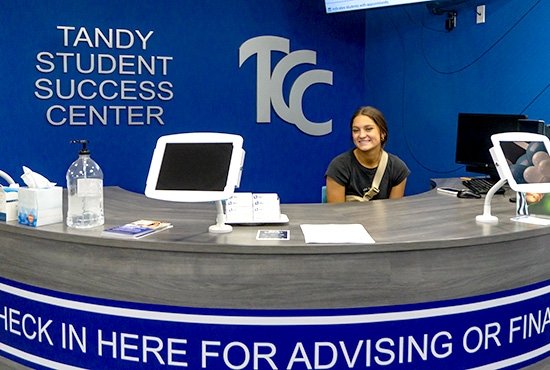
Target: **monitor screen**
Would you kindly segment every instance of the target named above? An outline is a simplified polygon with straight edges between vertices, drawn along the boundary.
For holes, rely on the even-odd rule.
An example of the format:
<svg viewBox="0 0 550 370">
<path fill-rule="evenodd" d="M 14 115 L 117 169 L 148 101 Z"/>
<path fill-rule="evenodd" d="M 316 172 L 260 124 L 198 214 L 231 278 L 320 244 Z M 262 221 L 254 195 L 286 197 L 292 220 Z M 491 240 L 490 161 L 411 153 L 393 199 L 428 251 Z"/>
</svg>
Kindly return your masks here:
<svg viewBox="0 0 550 370">
<path fill-rule="evenodd" d="M 546 136 L 534 134 L 522 133 L 504 133 L 491 136 L 494 147 L 493 152 L 495 157 L 494 160 L 498 167 L 501 178 L 505 178 L 513 190 L 521 192 L 540 193 L 550 192 L 550 142 Z"/>
<path fill-rule="evenodd" d="M 376 1 L 354 0 L 325 0 L 325 7 L 327 13 L 332 13 L 365 9 L 375 8 L 379 7 L 409 4 L 413 3 L 428 2 L 433 0 L 392 0 Z"/>
<path fill-rule="evenodd" d="M 466 165 L 466 170 L 472 172 L 496 176 L 497 175 L 495 167 L 489 151 L 492 146 L 491 137 L 494 134 L 506 132 L 522 132 L 543 134 L 545 130 L 545 125 L 543 121 L 535 120 L 528 120 L 526 115 L 520 114 L 495 114 L 473 113 L 459 113 L 457 125 L 456 154 L 455 159 L 457 163 Z"/>
<path fill-rule="evenodd" d="M 146 186 L 145 193 L 148 197 L 165 200 L 185 202 L 197 202 L 221 200 L 229 198 L 233 193 L 239 182 L 244 154 L 242 147 L 242 138 L 238 135 L 215 133 L 189 133 L 164 136 L 158 139 L 151 163 Z"/>
</svg>

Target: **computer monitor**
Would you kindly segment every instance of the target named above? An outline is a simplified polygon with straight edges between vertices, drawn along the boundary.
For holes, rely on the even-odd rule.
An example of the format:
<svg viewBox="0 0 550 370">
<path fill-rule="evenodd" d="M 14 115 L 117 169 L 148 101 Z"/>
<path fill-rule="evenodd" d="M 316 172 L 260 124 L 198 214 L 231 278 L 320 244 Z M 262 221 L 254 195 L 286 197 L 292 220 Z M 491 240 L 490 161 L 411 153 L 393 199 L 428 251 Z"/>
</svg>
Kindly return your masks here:
<svg viewBox="0 0 550 370">
<path fill-rule="evenodd" d="M 457 125 L 456 155 L 455 159 L 457 163 L 465 165 L 467 171 L 487 175 L 497 178 L 499 178 L 489 151 L 492 146 L 491 139 L 492 135 L 505 132 L 522 132 L 544 134 L 545 130 L 545 126 L 544 121 L 536 120 L 528 120 L 526 115 L 520 114 L 496 114 L 474 113 L 459 113 Z"/>
<path fill-rule="evenodd" d="M 239 184 L 244 157 L 243 140 L 241 136 L 231 134 L 215 133 L 183 133 L 163 136 L 158 139 L 151 162 L 144 195 L 151 198 L 179 202 L 206 202 L 229 199 Z"/>
<path fill-rule="evenodd" d="M 517 192 L 532 193 L 550 193 L 550 141 L 546 136 L 535 134 L 510 132 L 498 134 L 492 136 L 493 149 L 492 150 L 495 164 L 501 178 L 507 180 L 510 187 Z"/>
</svg>

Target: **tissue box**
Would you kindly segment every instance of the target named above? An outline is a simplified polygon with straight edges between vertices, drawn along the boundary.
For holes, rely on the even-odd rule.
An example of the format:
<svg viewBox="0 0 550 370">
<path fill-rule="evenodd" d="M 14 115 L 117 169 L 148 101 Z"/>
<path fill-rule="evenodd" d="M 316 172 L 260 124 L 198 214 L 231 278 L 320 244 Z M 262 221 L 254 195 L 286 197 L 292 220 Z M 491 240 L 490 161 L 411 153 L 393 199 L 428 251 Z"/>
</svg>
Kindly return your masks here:
<svg viewBox="0 0 550 370">
<path fill-rule="evenodd" d="M 29 188 L 20 188 L 19 193 L 18 222 L 22 224 L 35 227 L 54 223 L 63 222 L 62 195 L 62 187 L 57 186 L 50 188 L 43 189 Z"/>
<path fill-rule="evenodd" d="M 18 193 L 17 189 L 2 187 L 0 190 L 0 221 L 13 221 L 17 220 L 18 208 Z"/>
</svg>

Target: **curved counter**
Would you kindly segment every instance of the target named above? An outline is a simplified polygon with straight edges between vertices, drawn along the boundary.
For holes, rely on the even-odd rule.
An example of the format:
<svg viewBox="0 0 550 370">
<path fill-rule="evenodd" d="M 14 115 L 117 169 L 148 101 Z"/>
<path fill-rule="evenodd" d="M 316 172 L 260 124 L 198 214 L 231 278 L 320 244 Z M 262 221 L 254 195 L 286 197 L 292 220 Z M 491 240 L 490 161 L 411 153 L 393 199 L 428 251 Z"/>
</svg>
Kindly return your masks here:
<svg viewBox="0 0 550 370">
<path fill-rule="evenodd" d="M 189 314 L 242 317 L 246 313 L 256 317 L 314 317 L 362 315 L 456 307 L 514 297 L 536 294 L 533 312 L 522 313 L 538 320 L 526 357 L 523 350 L 507 357 L 505 342 L 515 348 L 520 340 L 515 338 L 520 312 L 485 325 L 485 354 L 493 364 L 518 366 L 537 362 L 549 366 L 550 322 L 546 323 L 550 298 L 550 256 L 548 244 L 550 228 L 514 222 L 515 206 L 506 196 L 495 196 L 492 203 L 493 214 L 500 218 L 497 225 L 479 225 L 474 218 L 483 210 L 483 199 L 461 199 L 432 191 L 403 199 L 350 204 L 282 204 L 282 210 L 291 221 L 284 225 L 235 226 L 232 234 L 208 234 L 208 226 L 215 222 L 216 211 L 213 204 L 176 204 L 154 200 L 117 188 L 105 188 L 105 228 L 139 219 L 156 219 L 172 222 L 174 228 L 137 240 L 104 237 L 101 229 L 84 231 L 69 229 L 60 223 L 34 229 L 13 223 L 0 224 L 0 281 L 10 295 L 27 298 L 37 294 L 72 302 L 157 312 L 174 311 Z M 262 343 L 271 343 L 271 357 L 264 353 L 259 363 L 245 361 L 247 352 L 243 346 L 243 360 L 225 358 L 225 354 L 211 354 L 202 337 L 201 368 L 309 368 L 338 369 L 346 358 L 348 368 L 399 368 L 408 364 L 391 340 L 375 342 L 377 355 L 372 361 L 350 366 L 351 350 L 334 360 L 334 345 L 327 344 L 333 356 L 327 360 L 290 348 L 283 364 L 275 361 L 276 340 L 262 337 Z M 78 362 L 79 356 L 65 360 L 40 353 L 28 354 L 24 343 L 10 342 L 15 336 L 18 341 L 36 341 L 35 337 L 25 334 L 23 308 L 10 319 L 10 305 L 4 301 L 4 314 L 0 313 L 6 328 L 0 340 L 6 347 L 0 349 L 6 357 L 30 366 L 56 367 L 63 363 Z M 377 244 L 306 244 L 299 225 L 306 224 L 359 223 L 365 226 Z M 290 229 L 290 241 L 257 241 L 257 229 Z M 169 363 L 157 354 L 149 358 L 127 355 L 135 368 L 147 368 L 154 356 L 158 364 Z M 466 352 L 452 361 L 463 361 L 464 356 L 481 354 L 475 345 L 462 342 Z M 196 368 L 185 360 L 181 351 L 174 350 L 181 360 L 172 362 L 173 368 Z M 438 352 L 431 355 L 433 362 L 452 356 Z M 85 359 L 93 367 L 102 368 L 102 363 Z M 478 333 L 474 326 L 466 326 L 467 333 Z M 339 343 L 325 339 L 311 343 Z M 446 312 L 447 324 L 455 319 Z M 32 323 L 41 315 L 34 313 Z M 306 325 L 305 321 L 288 325 Z M 120 353 L 114 360 L 124 360 Z M 242 324 L 250 327 L 264 324 Z M 130 345 L 126 350 L 139 350 Z M 56 347 L 53 339 L 48 347 Z"/>
</svg>

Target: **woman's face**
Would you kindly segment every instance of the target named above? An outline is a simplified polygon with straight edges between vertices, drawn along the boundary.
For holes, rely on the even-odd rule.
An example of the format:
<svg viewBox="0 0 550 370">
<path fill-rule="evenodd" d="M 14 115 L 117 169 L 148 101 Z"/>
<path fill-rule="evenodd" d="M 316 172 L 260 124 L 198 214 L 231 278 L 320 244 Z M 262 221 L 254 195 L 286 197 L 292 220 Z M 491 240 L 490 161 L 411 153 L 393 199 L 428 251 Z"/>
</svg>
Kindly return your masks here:
<svg viewBox="0 0 550 370">
<path fill-rule="evenodd" d="M 363 115 L 359 115 L 353 119 L 352 126 L 352 138 L 355 145 L 359 150 L 363 151 L 367 151 L 381 147 L 381 136 L 379 127 L 376 124 L 370 117 Z"/>
</svg>

